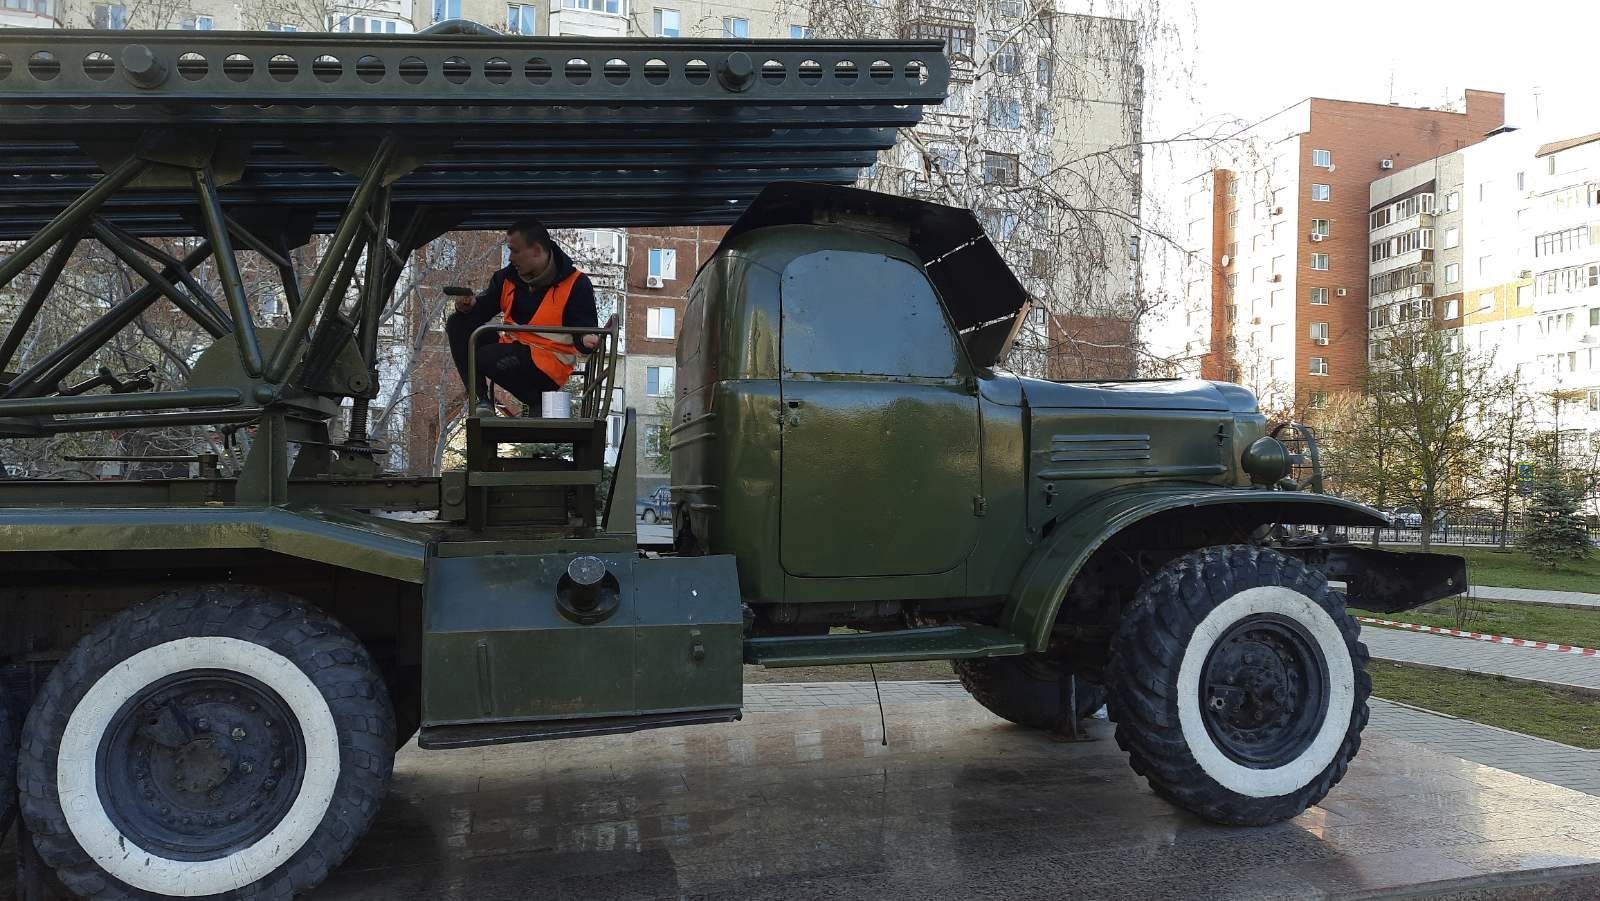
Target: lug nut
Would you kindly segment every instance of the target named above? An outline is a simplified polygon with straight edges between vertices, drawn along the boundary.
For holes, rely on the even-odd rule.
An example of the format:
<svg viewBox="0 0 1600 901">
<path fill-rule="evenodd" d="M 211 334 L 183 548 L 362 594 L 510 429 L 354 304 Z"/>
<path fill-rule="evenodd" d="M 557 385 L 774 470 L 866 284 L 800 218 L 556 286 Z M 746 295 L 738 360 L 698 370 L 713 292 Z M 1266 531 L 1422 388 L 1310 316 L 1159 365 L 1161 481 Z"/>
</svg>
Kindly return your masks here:
<svg viewBox="0 0 1600 901">
<path fill-rule="evenodd" d="M 195 726 L 198 729 L 204 731 L 210 729 L 210 724 L 207 718 L 202 717 L 196 721 Z"/>
<path fill-rule="evenodd" d="M 240 763 L 238 768 L 240 773 L 247 775 L 253 772 L 253 763 L 247 760 Z"/>
<path fill-rule="evenodd" d="M 232 739 L 237 742 L 246 739 L 246 733 L 244 729 L 240 727 L 235 727 L 230 734 Z"/>
</svg>

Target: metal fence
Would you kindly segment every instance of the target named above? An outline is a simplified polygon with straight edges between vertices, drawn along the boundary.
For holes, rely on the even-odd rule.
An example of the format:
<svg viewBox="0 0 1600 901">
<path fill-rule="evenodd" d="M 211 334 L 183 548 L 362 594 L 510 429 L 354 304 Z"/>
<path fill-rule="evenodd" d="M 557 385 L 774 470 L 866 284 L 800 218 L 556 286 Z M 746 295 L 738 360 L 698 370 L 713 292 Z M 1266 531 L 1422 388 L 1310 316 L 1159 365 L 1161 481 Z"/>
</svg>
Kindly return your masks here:
<svg viewBox="0 0 1600 901">
<path fill-rule="evenodd" d="M 1505 546 L 1514 546 L 1521 536 L 1524 526 L 1524 514 L 1512 512 L 1503 530 L 1498 514 L 1477 514 L 1446 518 L 1442 523 L 1436 523 L 1432 531 L 1431 544 L 1473 546 L 1500 546 L 1503 535 Z M 1379 543 L 1396 544 L 1421 544 L 1422 529 L 1418 527 L 1396 526 L 1377 530 Z M 1351 527 L 1341 530 L 1353 543 L 1371 543 L 1374 529 Z M 1586 530 L 1592 544 L 1600 548 L 1600 522 L 1589 516 Z"/>
</svg>

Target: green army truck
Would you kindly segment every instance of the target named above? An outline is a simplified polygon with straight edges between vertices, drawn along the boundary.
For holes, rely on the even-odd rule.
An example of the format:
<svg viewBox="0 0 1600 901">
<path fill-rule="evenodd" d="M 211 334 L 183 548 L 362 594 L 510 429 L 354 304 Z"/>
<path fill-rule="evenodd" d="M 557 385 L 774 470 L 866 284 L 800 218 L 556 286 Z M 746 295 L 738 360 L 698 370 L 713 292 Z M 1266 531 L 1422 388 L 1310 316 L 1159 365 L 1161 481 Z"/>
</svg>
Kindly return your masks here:
<svg viewBox="0 0 1600 901">
<path fill-rule="evenodd" d="M 193 434 L 197 453 L 143 463 L 195 465 L 192 478 L 0 481 L 0 826 L 19 820 L 24 894 L 57 888 L 89 898 L 285 897 L 311 889 L 345 858 L 379 813 L 397 748 L 446 749 L 738 720 L 743 668 L 949 659 L 976 701 L 1023 727 L 1069 730 L 1104 702 L 1133 767 L 1174 804 L 1223 824 L 1265 824 L 1295 815 L 1324 796 L 1356 753 L 1367 714 L 1366 654 L 1332 579 L 1365 608 L 1398 611 L 1462 589 L 1459 557 L 1384 554 L 1331 540 L 1332 527 L 1383 525 L 1381 513 L 1295 482 L 1292 455 L 1242 387 L 1188 380 L 1077 384 L 1018 377 L 997 368 L 1029 310 L 1028 298 L 969 212 L 844 187 L 947 89 L 948 67 L 936 43 L 510 39 L 462 23 L 418 36 L 12 31 L 0 36 L 0 240 L 16 242 L 0 264 L 8 321 L 0 351 L 0 438 L 26 442 L 85 432 Z M 469 416 L 463 469 L 433 479 L 389 475 L 367 419 L 381 395 L 379 330 L 414 251 L 449 230 L 496 229 L 532 210 L 554 227 L 733 224 L 688 291 L 672 425 L 671 547 L 641 548 L 636 530 L 635 417 L 628 411 L 617 472 L 601 491 L 619 336 L 610 326 L 575 380 L 571 418 Z M 204 340 L 178 384 L 85 369 L 153 309 L 187 317 Z M 135 274 L 129 293 L 82 315 L 80 331 L 38 344 L 41 311 L 71 304 L 74 253 L 93 245 Z M 243 286 L 242 267 L 278 272 L 288 315 L 268 324 Z M 229 467 L 200 442 L 232 442 L 243 462 Z"/>
</svg>

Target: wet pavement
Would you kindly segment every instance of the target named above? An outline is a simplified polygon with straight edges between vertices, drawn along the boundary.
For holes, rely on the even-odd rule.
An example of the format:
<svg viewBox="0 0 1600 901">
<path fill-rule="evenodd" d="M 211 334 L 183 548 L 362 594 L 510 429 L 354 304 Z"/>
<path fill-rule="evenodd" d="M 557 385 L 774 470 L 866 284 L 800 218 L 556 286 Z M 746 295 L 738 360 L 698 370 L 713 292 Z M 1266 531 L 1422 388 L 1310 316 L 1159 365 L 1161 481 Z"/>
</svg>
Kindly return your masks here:
<svg viewBox="0 0 1600 901">
<path fill-rule="evenodd" d="M 1322 805 L 1285 824 L 1257 829 L 1220 828 L 1184 814 L 1156 797 L 1128 768 L 1104 721 L 1090 724 L 1097 741 L 1073 745 L 1003 723 L 966 700 L 888 702 L 888 747 L 884 747 L 875 706 L 839 706 L 749 713 L 743 723 L 640 733 L 635 735 L 447 752 L 403 751 L 389 799 L 372 833 L 313 899 L 655 899 L 969 898 L 1204 899 L 1418 897 L 1600 898 L 1600 799 L 1372 734 L 1349 774 Z"/>
<path fill-rule="evenodd" d="M 1073 745 L 1003 724 L 968 700 L 889 705 L 889 746 L 882 746 L 876 708 L 855 707 L 752 713 L 741 723 L 536 745 L 401 755 L 390 800 L 375 830 L 316 899 L 505 898 L 967 898 L 1300 898 L 1385 896 L 1402 889 L 1460 890 L 1465 897 L 1554 868 L 1568 883 L 1560 897 L 1600 897 L 1600 799 L 1384 738 L 1372 737 L 1345 780 L 1321 806 L 1288 823 L 1261 829 L 1222 828 L 1199 821 L 1161 801 L 1129 770 L 1103 722 L 1092 725 L 1098 741 Z"/>
</svg>

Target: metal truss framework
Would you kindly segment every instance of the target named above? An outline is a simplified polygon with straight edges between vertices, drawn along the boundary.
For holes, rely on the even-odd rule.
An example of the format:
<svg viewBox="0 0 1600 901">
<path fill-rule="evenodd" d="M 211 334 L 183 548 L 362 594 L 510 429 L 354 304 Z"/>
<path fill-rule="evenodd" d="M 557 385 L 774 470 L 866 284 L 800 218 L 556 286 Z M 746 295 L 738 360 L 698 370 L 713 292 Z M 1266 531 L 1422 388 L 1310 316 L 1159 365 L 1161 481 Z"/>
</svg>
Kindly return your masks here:
<svg viewBox="0 0 1600 901">
<path fill-rule="evenodd" d="M 377 396 L 377 326 L 408 258 L 418 247 L 451 229 L 501 228 L 513 215 L 534 213 L 553 227 L 731 224 L 761 189 L 776 180 L 847 184 L 930 105 L 944 100 L 950 70 L 937 42 L 847 42 L 529 39 L 475 34 L 414 36 L 8 30 L 0 33 L 0 239 L 23 243 L 0 263 L 0 292 L 41 259 L 32 287 L 0 343 L 0 437 L 191 424 L 255 424 L 277 451 L 251 452 L 237 495 L 275 502 L 288 485 L 283 443 L 326 448 L 326 422 L 346 396 L 356 403 L 347 449 L 365 447 L 366 406 Z M 215 339 L 185 390 L 77 394 L 64 382 L 113 337 L 164 298 Z M 6 371 L 80 241 L 97 240 L 146 283 L 19 373 Z M 278 269 L 290 312 L 285 330 L 256 330 L 234 249 L 256 252 Z M 302 451 L 294 476 L 328 475 L 328 453 Z M 153 236 L 202 238 L 181 260 L 148 242 Z M 292 251 L 325 234 L 311 272 L 296 273 Z M 222 286 L 220 301 L 203 288 L 192 272 L 209 259 Z M 352 305 L 345 296 L 362 264 L 365 290 Z"/>
</svg>

